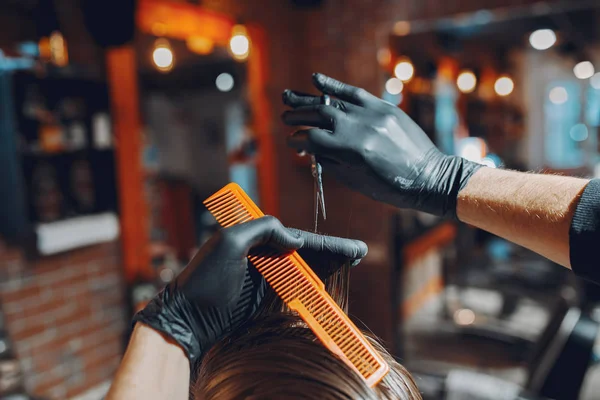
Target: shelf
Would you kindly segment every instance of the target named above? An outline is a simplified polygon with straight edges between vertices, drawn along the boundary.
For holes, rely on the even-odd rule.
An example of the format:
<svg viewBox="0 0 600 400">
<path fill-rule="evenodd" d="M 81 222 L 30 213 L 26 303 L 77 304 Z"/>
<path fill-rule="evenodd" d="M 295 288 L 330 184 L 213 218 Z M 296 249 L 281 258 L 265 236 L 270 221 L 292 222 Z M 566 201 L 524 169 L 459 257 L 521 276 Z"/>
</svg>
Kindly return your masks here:
<svg viewBox="0 0 600 400">
<path fill-rule="evenodd" d="M 37 236 L 37 244 L 39 252 L 43 255 L 50 255 L 66 251 L 85 246 L 112 241 L 118 238 L 120 229 L 118 217 L 113 213 L 105 213 L 101 214 L 93 215 L 72 218 L 55 222 L 38 224 L 35 229 Z"/>
</svg>

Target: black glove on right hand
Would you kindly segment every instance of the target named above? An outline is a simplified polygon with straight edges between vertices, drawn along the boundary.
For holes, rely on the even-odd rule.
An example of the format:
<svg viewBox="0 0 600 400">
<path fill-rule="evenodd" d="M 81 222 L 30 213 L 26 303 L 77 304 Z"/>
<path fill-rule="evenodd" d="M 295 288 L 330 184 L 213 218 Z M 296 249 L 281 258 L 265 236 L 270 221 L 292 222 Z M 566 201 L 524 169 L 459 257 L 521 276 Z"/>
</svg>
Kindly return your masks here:
<svg viewBox="0 0 600 400">
<path fill-rule="evenodd" d="M 347 186 L 372 198 L 402 208 L 411 208 L 444 217 L 456 218 L 456 205 L 458 192 L 464 188 L 468 180 L 482 165 L 454 156 L 448 156 L 441 153 L 417 124 L 398 108 L 376 97 L 362 89 L 356 88 L 320 74 L 314 74 L 313 79 L 314 85 L 323 93 L 335 96 L 340 100 L 332 100 L 331 105 L 322 105 L 320 97 L 285 90 L 283 97 L 284 103 L 294 109 L 283 114 L 283 121 L 289 125 L 304 125 L 317 127 L 296 132 L 289 138 L 289 145 L 293 148 L 315 154 L 326 173 L 331 172 Z"/>
</svg>

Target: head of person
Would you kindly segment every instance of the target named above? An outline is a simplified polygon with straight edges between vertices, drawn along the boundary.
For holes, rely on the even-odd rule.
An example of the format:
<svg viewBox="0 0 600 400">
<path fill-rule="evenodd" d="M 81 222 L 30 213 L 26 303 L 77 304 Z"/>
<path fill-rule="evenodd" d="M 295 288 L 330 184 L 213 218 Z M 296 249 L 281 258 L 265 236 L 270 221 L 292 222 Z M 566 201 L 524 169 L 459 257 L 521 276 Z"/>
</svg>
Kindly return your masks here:
<svg viewBox="0 0 600 400">
<path fill-rule="evenodd" d="M 272 291 L 265 299 L 255 317 L 213 346 L 204 358 L 197 372 L 197 378 L 192 387 L 192 396 L 196 400 L 271 399 L 384 399 L 421 400 L 421 395 L 410 373 L 392 357 L 371 333 L 363 332 L 367 338 L 390 366 L 390 371 L 376 387 L 370 388 L 359 375 L 325 347 L 299 317 L 287 309 Z M 342 309 L 347 310 L 349 270 L 347 264 L 325 280 L 326 289 Z"/>
</svg>

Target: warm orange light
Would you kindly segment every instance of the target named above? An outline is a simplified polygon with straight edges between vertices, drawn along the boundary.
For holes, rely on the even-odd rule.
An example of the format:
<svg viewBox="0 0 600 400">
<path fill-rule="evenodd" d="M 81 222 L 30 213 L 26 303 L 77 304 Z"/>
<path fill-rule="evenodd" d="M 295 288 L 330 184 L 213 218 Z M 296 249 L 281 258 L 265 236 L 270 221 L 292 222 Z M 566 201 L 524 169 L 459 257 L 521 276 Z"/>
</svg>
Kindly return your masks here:
<svg viewBox="0 0 600 400">
<path fill-rule="evenodd" d="M 155 22 L 157 23 L 152 24 L 152 33 L 156 36 L 161 37 L 166 35 L 168 30 L 168 28 L 166 24 L 159 22 Z"/>
<path fill-rule="evenodd" d="M 193 36 L 188 38 L 186 42 L 188 49 L 196 54 L 205 55 L 212 53 L 214 46 L 214 42 L 210 39 L 205 37 L 197 36 Z"/>
<path fill-rule="evenodd" d="M 401 36 L 405 36 L 409 34 L 411 29 L 411 27 L 410 22 L 406 21 L 399 21 L 394 24 L 393 31 L 395 35 Z"/>
<path fill-rule="evenodd" d="M 68 55 L 66 42 L 62 34 L 58 31 L 54 31 L 50 36 L 49 41 L 50 52 L 52 61 L 56 66 L 63 67 L 68 64 Z"/>
<path fill-rule="evenodd" d="M 459 325 L 460 325 L 464 326 L 473 324 L 475 321 L 475 314 L 472 310 L 468 309 L 460 309 L 456 311 L 455 310 L 454 317 L 453 315 L 455 322 Z"/>
<path fill-rule="evenodd" d="M 43 60 L 49 61 L 51 58 L 51 56 L 50 41 L 48 37 L 42 37 L 39 41 L 38 45 L 40 57 Z"/>
<path fill-rule="evenodd" d="M 391 51 L 387 48 L 382 48 L 378 50 L 377 55 L 377 59 L 379 64 L 383 67 L 387 67 L 391 62 L 392 56 Z"/>
</svg>

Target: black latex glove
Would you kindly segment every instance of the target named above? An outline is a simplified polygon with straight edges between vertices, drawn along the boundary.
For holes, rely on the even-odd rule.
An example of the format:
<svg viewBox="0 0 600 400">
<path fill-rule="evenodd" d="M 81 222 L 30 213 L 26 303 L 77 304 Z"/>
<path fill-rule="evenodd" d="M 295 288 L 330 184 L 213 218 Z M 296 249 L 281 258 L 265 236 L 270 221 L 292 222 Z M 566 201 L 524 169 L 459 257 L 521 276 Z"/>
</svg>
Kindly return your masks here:
<svg viewBox="0 0 600 400">
<path fill-rule="evenodd" d="M 287 253 L 298 250 L 301 255 L 310 257 L 317 255 L 324 260 L 354 261 L 355 266 L 367 252 L 367 245 L 360 241 L 319 235 L 284 227 L 276 218 L 269 216 L 221 230 L 207 241 L 177 278 L 162 291 L 141 311 L 134 318 L 171 337 L 185 350 L 191 362 L 199 360 L 216 341 L 248 319 L 258 308 L 265 294 L 266 282 L 256 269 L 248 266 L 247 256 L 257 252 L 274 250 L 281 253 Z"/>
<path fill-rule="evenodd" d="M 286 90 L 283 94 L 283 102 L 294 109 L 284 113 L 282 117 L 286 124 L 310 126 L 314 128 L 297 131 L 288 139 L 288 144 L 297 150 L 315 154 L 322 165 L 325 174 L 330 173 L 349 187 L 374 199 L 402 208 L 411 208 L 445 217 L 456 218 L 456 205 L 458 193 L 481 165 L 456 156 L 446 156 L 437 149 L 420 127 L 401 110 L 362 89 L 351 86 L 320 74 L 313 74 L 313 83 L 319 91 L 336 97 L 329 106 L 322 105 L 319 97 Z"/>
</svg>

